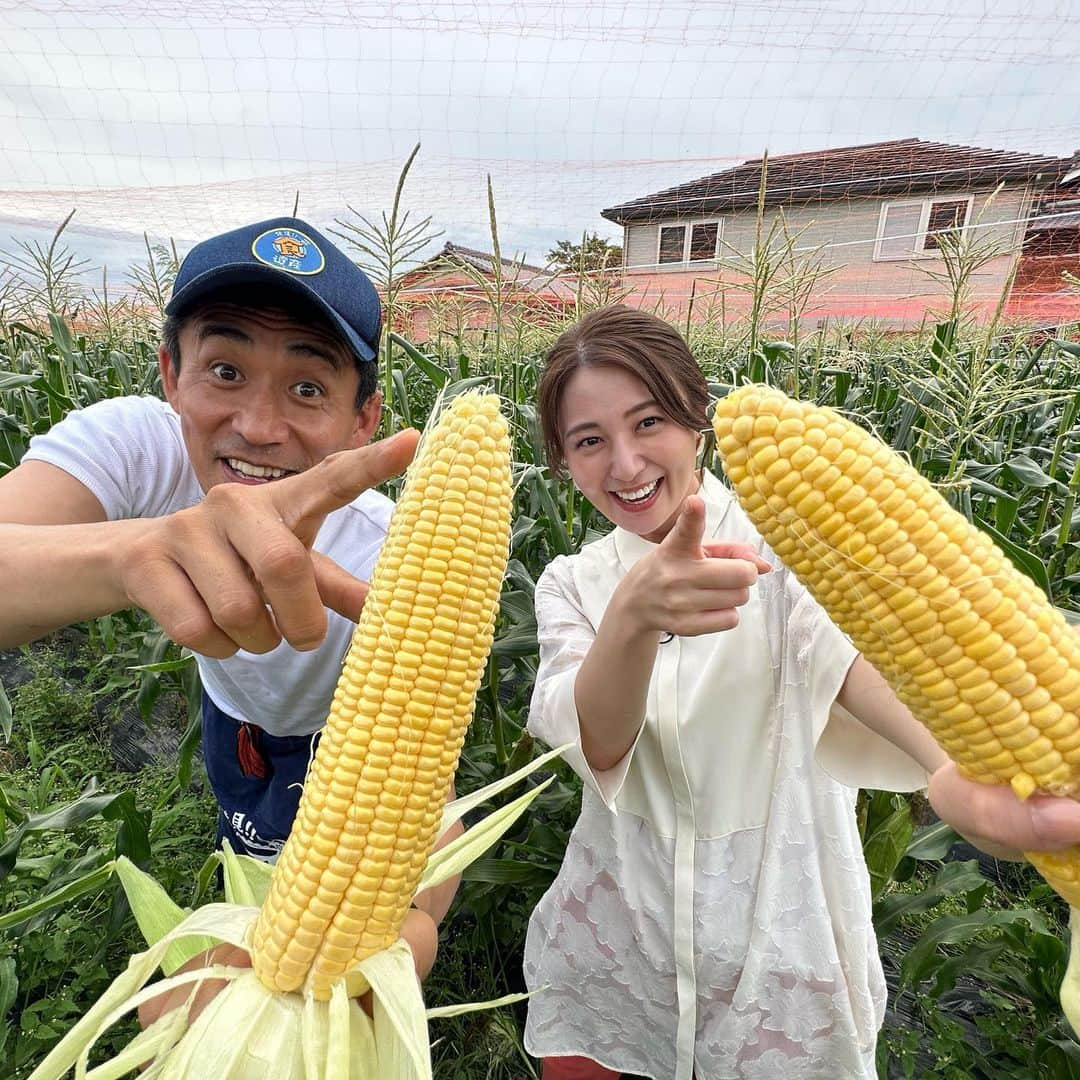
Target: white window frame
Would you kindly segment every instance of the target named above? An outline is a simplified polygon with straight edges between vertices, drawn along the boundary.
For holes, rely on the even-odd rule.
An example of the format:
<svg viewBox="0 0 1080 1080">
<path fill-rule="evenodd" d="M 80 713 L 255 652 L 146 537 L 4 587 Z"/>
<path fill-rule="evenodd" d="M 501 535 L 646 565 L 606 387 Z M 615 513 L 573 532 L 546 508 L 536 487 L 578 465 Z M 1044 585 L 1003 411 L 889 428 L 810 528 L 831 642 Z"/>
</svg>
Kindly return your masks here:
<svg viewBox="0 0 1080 1080">
<path fill-rule="evenodd" d="M 686 219 L 678 221 L 659 223 L 657 233 L 655 264 L 658 268 L 696 266 L 717 262 L 721 259 L 720 249 L 724 233 L 725 217 L 704 217 L 699 219 Z M 712 258 L 690 261 L 690 248 L 693 226 L 707 224 L 717 224 L 717 239 Z M 682 254 L 681 259 L 661 263 L 660 254 L 662 233 L 665 228 L 682 228 L 684 232 Z"/>
<path fill-rule="evenodd" d="M 873 261 L 909 261 L 919 259 L 941 258 L 940 249 L 924 250 L 932 206 L 937 203 L 952 203 L 966 201 L 966 208 L 960 229 L 967 228 L 971 218 L 974 196 L 960 194 L 919 199 L 910 199 L 886 201 L 881 204 L 873 255 Z M 883 254 L 881 250 L 883 242 L 891 238 L 883 235 L 888 212 L 891 207 L 913 206 L 921 205 L 921 212 L 917 231 L 912 237 L 911 251 L 900 255 Z"/>
</svg>

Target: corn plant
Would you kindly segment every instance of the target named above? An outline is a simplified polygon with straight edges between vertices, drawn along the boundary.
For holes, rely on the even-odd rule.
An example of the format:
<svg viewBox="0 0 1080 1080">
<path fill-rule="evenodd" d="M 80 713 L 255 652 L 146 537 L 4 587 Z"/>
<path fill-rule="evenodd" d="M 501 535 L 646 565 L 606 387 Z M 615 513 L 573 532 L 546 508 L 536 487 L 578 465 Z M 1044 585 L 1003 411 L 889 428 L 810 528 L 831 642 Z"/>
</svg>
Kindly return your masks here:
<svg viewBox="0 0 1080 1080">
<path fill-rule="evenodd" d="M 382 293 L 385 310 L 384 321 L 388 332 L 384 339 L 383 360 L 384 398 L 392 409 L 397 382 L 394 377 L 394 352 L 390 334 L 396 327 L 401 269 L 442 233 L 433 228 L 431 216 L 410 223 L 408 210 L 403 210 L 401 204 L 404 187 L 409 171 L 420 149 L 419 142 L 411 152 L 399 175 L 389 216 L 384 210 L 379 221 L 372 221 L 349 206 L 355 220 L 338 220 L 334 234 L 360 253 L 360 265 L 370 274 Z"/>
<path fill-rule="evenodd" d="M 39 313 L 54 314 L 64 317 L 77 313 L 83 296 L 82 275 L 90 261 L 80 257 L 63 243 L 62 234 L 76 212 L 74 208 L 56 229 L 48 245 L 44 245 L 39 241 L 16 241 L 16 251 L 7 254 L 4 260 L 9 275 L 6 307 L 16 318 L 33 319 Z"/>
</svg>

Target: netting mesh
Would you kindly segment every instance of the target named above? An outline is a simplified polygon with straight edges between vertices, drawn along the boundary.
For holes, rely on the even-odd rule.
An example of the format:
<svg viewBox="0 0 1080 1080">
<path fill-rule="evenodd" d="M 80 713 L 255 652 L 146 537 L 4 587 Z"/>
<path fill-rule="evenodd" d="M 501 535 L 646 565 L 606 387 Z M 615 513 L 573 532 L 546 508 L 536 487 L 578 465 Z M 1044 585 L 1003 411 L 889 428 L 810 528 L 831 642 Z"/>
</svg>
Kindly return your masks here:
<svg viewBox="0 0 1080 1080">
<path fill-rule="evenodd" d="M 942 289 L 930 273 L 943 261 L 935 235 L 960 226 L 1001 246 L 972 276 L 969 299 L 990 309 L 1013 273 L 1016 316 L 1067 317 L 1077 298 L 1064 274 L 1080 257 L 1080 208 L 1069 162 L 1080 141 L 1074 66 L 1080 40 L 1080 9 L 1068 0 L 926 2 L 825 0 L 519 2 L 192 2 L 170 12 L 140 0 L 117 2 L 0 0 L 0 246 L 47 240 L 74 207 L 64 240 L 94 267 L 122 267 L 144 253 L 143 235 L 184 248 L 212 231 L 292 211 L 323 227 L 351 215 L 373 217 L 391 205 L 400 167 L 416 143 L 422 144 L 402 201 L 443 233 L 415 253 L 417 261 L 451 243 L 488 252 L 493 248 L 485 177 L 491 176 L 502 252 L 542 266 L 555 242 L 593 231 L 625 247 L 629 296 L 684 311 L 692 298 L 720 295 L 710 283 L 758 244 L 754 204 L 762 171 L 741 170 L 720 201 L 662 194 L 635 220 L 600 212 L 731 170 L 768 152 L 766 230 L 785 213 L 773 242 L 831 269 L 813 293 L 824 314 L 911 319 Z M 1004 177 L 987 166 L 951 174 L 949 155 L 912 158 L 899 151 L 836 168 L 836 149 L 910 140 L 993 150 L 1032 167 Z M 820 169 L 785 179 L 777 173 L 782 160 L 810 151 L 821 157 Z M 851 186 L 869 169 L 880 184 L 870 191 Z"/>
</svg>

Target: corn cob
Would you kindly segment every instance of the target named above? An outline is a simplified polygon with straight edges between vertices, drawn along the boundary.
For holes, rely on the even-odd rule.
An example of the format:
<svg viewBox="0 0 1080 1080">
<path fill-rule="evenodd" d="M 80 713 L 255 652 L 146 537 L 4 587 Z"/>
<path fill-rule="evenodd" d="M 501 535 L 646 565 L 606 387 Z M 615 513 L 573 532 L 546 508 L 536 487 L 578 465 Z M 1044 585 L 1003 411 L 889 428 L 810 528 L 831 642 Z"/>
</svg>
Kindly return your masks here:
<svg viewBox="0 0 1080 1080">
<path fill-rule="evenodd" d="M 970 778 L 987 783 L 1008 783 L 1022 800 L 1037 791 L 1074 796 L 1080 793 L 1080 637 L 1032 580 L 1023 575 L 991 540 L 951 507 L 916 470 L 876 438 L 833 411 L 797 401 L 772 388 L 745 385 L 718 402 L 713 423 L 724 467 L 742 506 L 760 533 L 951 757 Z M 1061 853 L 1025 853 L 1053 887 L 1074 907 L 1080 907 L 1080 846 Z"/>
<path fill-rule="evenodd" d="M 254 929 L 251 956 L 256 973 L 269 988 L 281 991 L 305 988 L 318 1000 L 328 999 L 333 982 L 367 956 L 391 945 L 396 939 L 431 850 L 492 641 L 499 594 L 508 552 L 511 498 L 508 431 L 496 395 L 457 396 L 424 440 L 395 512 L 309 774 L 292 831 L 276 865 L 270 890 Z"/>
</svg>

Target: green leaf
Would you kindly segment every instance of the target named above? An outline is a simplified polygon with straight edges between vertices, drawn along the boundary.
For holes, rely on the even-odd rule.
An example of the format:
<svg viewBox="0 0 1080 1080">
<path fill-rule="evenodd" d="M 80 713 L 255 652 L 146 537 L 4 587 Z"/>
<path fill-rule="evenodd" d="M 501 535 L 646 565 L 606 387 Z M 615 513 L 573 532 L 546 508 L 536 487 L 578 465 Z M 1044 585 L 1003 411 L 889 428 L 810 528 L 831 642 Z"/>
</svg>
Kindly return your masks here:
<svg viewBox="0 0 1080 1080">
<path fill-rule="evenodd" d="M 471 828 L 432 854 L 417 887 L 417 892 L 435 887 L 461 872 L 493 846 L 518 819 L 535 799 L 555 780 L 553 776 L 544 782 L 487 816 Z"/>
<path fill-rule="evenodd" d="M 58 350 L 64 358 L 70 358 L 75 348 L 75 342 L 69 327 L 62 317 L 51 311 L 48 316 L 52 339 Z"/>
<path fill-rule="evenodd" d="M 193 654 L 189 654 L 178 659 L 137 665 L 133 665 L 128 669 L 134 672 L 148 672 L 157 673 L 178 671 L 195 666 L 196 661 Z"/>
<path fill-rule="evenodd" d="M 30 385 L 36 382 L 40 379 L 40 375 L 36 374 L 26 374 L 8 371 L 0 371 L 0 391 L 15 389 L 21 387 Z"/>
<path fill-rule="evenodd" d="M 10 956 L 0 959 L 0 1020 L 4 1019 L 17 998 L 19 983 L 15 958 Z M 2 1051 L 7 1038 L 10 1032 L 10 1025 L 5 1021 L 0 1031 L 0 1051 Z"/>
<path fill-rule="evenodd" d="M 396 406 L 400 411 L 401 416 L 407 426 L 414 426 L 414 422 L 406 384 L 404 371 L 400 368 L 393 368 L 392 377 L 395 390 L 395 396 L 394 401 Z"/>
<path fill-rule="evenodd" d="M 505 575 L 507 581 L 516 586 L 524 592 L 531 598 L 535 591 L 535 583 L 530 573 L 523 563 L 517 559 L 509 559 Z"/>
<path fill-rule="evenodd" d="M 995 498 L 993 504 L 995 526 L 1003 535 L 1008 535 L 1016 520 L 1019 509 L 1019 500 L 1011 496 L 1002 495 Z"/>
<path fill-rule="evenodd" d="M 1062 487 L 1060 483 L 1044 472 L 1037 462 L 1025 454 L 1019 454 L 1006 462 L 1005 467 L 1022 483 L 1033 488 L 1041 489 L 1053 486 Z"/>
<path fill-rule="evenodd" d="M 115 871 L 120 880 L 140 930 L 147 945 L 153 945 L 182 922 L 188 913 L 173 901 L 163 887 L 149 874 L 142 870 L 127 857 L 121 856 L 114 861 Z"/>
<path fill-rule="evenodd" d="M 546 885 L 551 879 L 551 873 L 538 865 L 514 859 L 479 859 L 464 870 L 462 876 L 464 880 L 503 885 L 512 884 L 538 886 Z"/>
<path fill-rule="evenodd" d="M 151 812 L 138 810 L 133 792 L 124 792 L 113 800 L 102 812 L 103 819 L 120 822 L 116 837 L 116 855 L 128 857 L 139 866 L 149 866 L 151 859 L 150 831 Z"/>
<path fill-rule="evenodd" d="M 1080 343 L 1067 341 L 1063 339 L 1055 338 L 1051 340 L 1053 344 L 1059 350 L 1080 358 Z"/>
<path fill-rule="evenodd" d="M 30 919 L 35 918 L 51 910 L 65 905 L 80 896 L 102 889 L 109 881 L 112 875 L 112 864 L 106 864 L 47 894 L 26 905 L 0 915 L 0 932 L 7 931 Z"/>
<path fill-rule="evenodd" d="M 492 647 L 492 655 L 496 657 L 509 658 L 521 658 L 535 655 L 538 649 L 537 626 L 533 624 L 515 627 L 499 635 Z"/>
<path fill-rule="evenodd" d="M 930 997 L 935 1000 L 954 989 L 961 976 L 973 977 L 993 984 L 993 973 L 1001 956 L 1006 950 L 1006 942 L 1002 939 L 989 942 L 972 941 L 959 955 L 949 957 L 938 962 L 928 976 L 933 978 L 928 992 Z"/>
<path fill-rule="evenodd" d="M 445 806 L 437 835 L 441 837 L 451 825 L 460 820 L 471 811 L 515 784 L 545 765 L 559 757 L 574 744 L 566 744 L 560 747 L 547 751 L 515 771 L 484 787 L 467 795 L 459 797 Z"/>
<path fill-rule="evenodd" d="M 894 812 L 876 828 L 864 844 L 864 856 L 870 876 L 872 898 L 876 901 L 891 880 L 893 872 L 907 850 L 914 828 L 909 809 L 906 804 Z"/>
<path fill-rule="evenodd" d="M 1047 566 L 1036 555 L 1014 543 L 982 518 L 976 517 L 976 523 L 979 528 L 986 532 L 1010 559 L 1019 570 L 1036 582 L 1048 597 L 1053 596 Z"/>
<path fill-rule="evenodd" d="M 394 333 L 389 333 L 390 340 L 400 348 L 438 390 L 443 387 L 451 380 L 451 374 L 421 352 L 411 343 Z"/>
<path fill-rule="evenodd" d="M 45 812 L 28 816 L 0 849 L 0 881 L 6 876 L 14 865 L 19 848 L 27 835 L 52 830 L 68 830 L 102 813 L 121 796 L 97 794 L 96 781 L 91 780 L 82 794 L 76 799 Z"/>
<path fill-rule="evenodd" d="M 11 704 L 2 682 L 0 682 L 0 731 L 3 735 L 4 742 L 10 741 L 12 729 L 12 720 L 13 716 Z"/>
<path fill-rule="evenodd" d="M 1075 1040 L 1062 1038 L 1046 1040 L 1046 1044 L 1033 1062 L 1037 1069 L 1037 1076 L 1053 1077 L 1057 1080 L 1080 1080 L 1080 1045 Z"/>
<path fill-rule="evenodd" d="M 539 468 L 533 467 L 528 474 L 530 482 L 544 510 L 546 519 L 545 523 L 548 537 L 557 554 L 569 555 L 573 549 L 572 541 L 566 529 L 552 493 L 553 481 L 548 480 Z"/>
<path fill-rule="evenodd" d="M 1033 909 L 1021 908 L 991 912 L 981 908 L 968 914 L 942 917 L 933 922 L 902 960 L 900 986 L 917 984 L 930 976 L 938 960 L 937 951 L 939 946 L 965 943 L 989 930 L 999 929 L 1021 922 L 1042 933 L 1049 933 L 1045 918 Z"/>
<path fill-rule="evenodd" d="M 260 906 L 268 893 L 273 872 L 273 866 L 267 862 L 234 852 L 226 839 L 218 856 L 223 870 L 226 897 L 230 903 L 251 906 Z"/>
<path fill-rule="evenodd" d="M 944 859 L 959 838 L 954 829 L 942 820 L 916 830 L 906 852 L 906 856 L 923 861 Z"/>
<path fill-rule="evenodd" d="M 182 736 L 177 749 L 176 766 L 176 779 L 182 789 L 186 789 L 190 783 L 194 756 L 201 745 L 201 733 L 202 723 L 201 712 L 196 708 Z"/>
<path fill-rule="evenodd" d="M 896 892 L 881 899 L 874 905 L 874 927 L 879 936 L 884 937 L 891 933 L 901 921 L 910 916 L 930 910 L 946 898 L 959 892 L 970 893 L 986 885 L 986 879 L 980 874 L 976 861 L 971 861 L 947 863 L 920 892 Z"/>
</svg>

